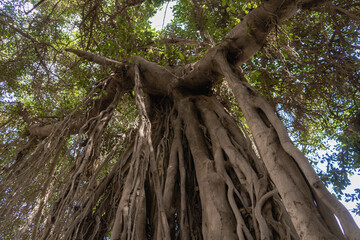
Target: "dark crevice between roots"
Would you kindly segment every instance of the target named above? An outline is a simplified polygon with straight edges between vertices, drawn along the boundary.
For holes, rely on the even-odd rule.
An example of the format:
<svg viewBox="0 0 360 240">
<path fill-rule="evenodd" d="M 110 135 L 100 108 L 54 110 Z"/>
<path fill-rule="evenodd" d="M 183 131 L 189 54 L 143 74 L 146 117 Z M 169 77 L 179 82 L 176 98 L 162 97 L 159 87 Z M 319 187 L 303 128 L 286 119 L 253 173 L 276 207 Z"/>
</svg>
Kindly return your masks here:
<svg viewBox="0 0 360 240">
<path fill-rule="evenodd" d="M 271 128 L 272 126 L 271 122 L 269 120 L 266 115 L 261 108 L 257 108 L 256 110 L 260 117 L 263 121 L 263 122 L 266 126 L 267 128 Z"/>
<path fill-rule="evenodd" d="M 199 191 L 199 188 L 197 180 L 195 176 L 195 168 L 193 160 L 186 137 L 184 135 L 183 142 L 184 160 L 184 164 L 186 175 L 186 186 L 187 200 L 186 198 L 187 204 L 187 213 L 189 221 L 190 235 L 190 239 L 202 239 L 202 232 L 200 226 L 202 226 L 202 209 Z"/>
</svg>

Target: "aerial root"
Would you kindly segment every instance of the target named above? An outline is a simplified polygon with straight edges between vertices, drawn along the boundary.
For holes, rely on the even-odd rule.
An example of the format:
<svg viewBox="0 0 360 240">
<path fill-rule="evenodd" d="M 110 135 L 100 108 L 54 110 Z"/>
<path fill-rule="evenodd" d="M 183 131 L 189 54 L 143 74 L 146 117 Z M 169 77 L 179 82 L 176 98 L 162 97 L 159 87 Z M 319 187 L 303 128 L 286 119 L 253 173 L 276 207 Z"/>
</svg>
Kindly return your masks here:
<svg viewBox="0 0 360 240">
<path fill-rule="evenodd" d="M 268 175 L 264 167 L 257 157 L 246 137 L 240 130 L 232 131 L 230 130 L 238 129 L 235 122 L 226 121 L 226 115 L 225 111 L 215 104 L 216 100 L 206 97 L 197 97 L 189 101 L 185 100 L 179 103 L 178 110 L 182 109 L 186 109 L 190 112 L 181 112 L 181 116 L 190 116 L 191 118 L 182 117 L 185 127 L 186 138 L 189 142 L 190 148 L 194 145 L 196 150 L 203 149 L 204 155 L 209 154 L 207 150 L 199 145 L 195 146 L 195 143 L 190 140 L 196 138 L 196 144 L 203 141 L 211 153 L 209 157 L 213 156 L 213 161 L 204 162 L 202 165 L 209 165 L 213 164 L 215 172 L 210 174 L 214 179 L 217 174 L 221 181 L 216 184 L 223 182 L 226 187 L 225 193 L 227 205 L 234 217 L 234 230 L 236 233 L 236 239 L 254 239 L 254 232 L 257 239 L 270 239 L 273 233 L 269 232 L 275 232 L 281 239 L 285 239 L 289 236 L 293 239 L 297 239 L 296 235 L 293 228 L 287 227 L 292 225 L 289 218 L 283 218 L 287 215 L 283 207 L 278 205 L 273 199 L 277 194 L 270 183 L 269 179 L 265 179 Z M 266 221 L 265 215 L 271 215 L 272 219 L 276 218 L 276 221 L 280 221 L 287 222 L 284 229 L 278 229 L 272 224 Z M 211 202 L 201 199 L 203 209 L 209 208 L 212 209 Z M 202 191 L 201 185 L 202 177 L 201 172 L 198 172 L 199 190 Z M 191 152 L 196 166 L 196 161 L 202 161 L 194 156 L 195 152 Z M 261 208 L 266 202 L 274 208 Z M 213 201 L 217 202 L 216 198 L 221 193 L 218 189 L 218 195 L 212 195 Z M 199 125 L 202 130 L 198 133 L 195 129 L 195 125 Z M 225 231 L 220 224 L 218 231 Z M 212 184 L 212 180 L 208 179 L 206 184 Z M 195 111 L 199 111 L 199 115 L 192 115 Z M 210 221 L 207 219 L 203 217 L 203 221 Z M 278 216 L 272 216 L 273 212 Z M 196 105 L 191 105 L 193 101 Z M 258 209 L 256 214 L 254 209 Z M 217 186 L 213 185 L 215 190 Z M 211 215 L 214 218 L 216 214 Z M 205 140 L 210 137 L 209 141 Z M 196 171 L 200 170 L 195 167 Z M 266 195 L 269 191 L 271 194 Z M 211 145 L 207 144 L 211 141 Z M 259 203 L 260 199 L 263 201 Z"/>
<path fill-rule="evenodd" d="M 293 216 L 293 220 L 299 221 L 296 225 L 297 231 L 302 232 L 309 237 L 315 234 L 324 235 L 325 238 L 344 238 L 338 226 L 333 228 L 335 222 L 334 217 L 314 204 L 317 200 L 321 206 L 323 202 L 338 218 L 343 228 L 345 235 L 348 239 L 356 239 L 360 232 L 351 216 L 342 204 L 332 195 L 328 191 L 325 186 L 321 181 L 302 152 L 294 146 L 289 137 L 285 127 L 270 105 L 253 87 L 249 85 L 236 68 L 229 65 L 223 55 L 219 52 L 218 62 L 226 79 L 232 89 L 236 99 L 248 122 L 250 128 L 253 133 L 260 152 L 265 161 L 267 168 L 273 168 L 277 165 L 276 170 L 280 172 L 271 178 L 279 177 L 279 173 L 287 175 L 279 166 L 289 164 L 285 158 L 289 158 L 293 161 L 292 165 L 298 167 L 288 168 L 288 170 L 296 168 L 298 173 L 289 176 L 289 181 L 282 179 L 289 184 L 292 180 L 298 188 L 302 188 L 301 192 L 303 200 L 299 200 L 299 196 L 293 198 L 303 202 L 303 206 L 309 209 L 309 214 L 304 214 L 303 218 L 309 218 L 310 214 L 316 214 L 316 211 L 312 210 L 317 208 L 318 216 L 324 215 L 321 217 L 310 217 L 314 224 L 310 226 L 301 225 L 300 222 L 308 222 L 309 219 L 300 221 L 301 210 Z M 281 188 L 280 194 L 286 194 L 283 189 L 288 187 L 280 182 L 280 177 L 279 181 L 275 181 L 276 186 Z M 268 146 L 272 140 L 273 154 L 270 158 L 270 150 L 265 151 L 265 146 Z M 289 194 L 288 199 L 287 208 L 298 208 L 289 199 Z M 297 184 L 298 181 L 305 181 L 311 189 L 305 189 L 306 184 Z M 286 152 L 287 156 L 281 154 Z M 273 161 L 276 157 L 277 161 Z M 275 143 L 279 141 L 280 144 Z"/>
<path fill-rule="evenodd" d="M 256 155 L 249 144 L 243 144 L 248 140 L 238 129 L 231 125 L 236 123 L 223 125 L 219 119 L 225 115 L 223 109 L 221 114 L 221 112 L 213 100 L 210 98 L 199 101 L 199 108 L 202 112 L 202 117 L 210 134 L 215 160 L 215 165 L 218 172 L 224 179 L 228 187 L 228 200 L 236 219 L 237 225 L 237 233 L 239 239 L 244 239 L 244 233 L 247 239 L 252 239 L 249 229 L 245 224 L 238 207 L 235 202 L 234 195 L 240 200 L 245 209 L 252 209 L 251 212 L 245 211 L 252 215 L 254 220 L 253 228 L 258 233 L 256 234 L 260 239 L 261 232 L 261 239 L 270 239 L 269 228 L 272 228 L 271 224 L 267 223 L 261 212 L 264 202 L 274 195 L 277 191 L 277 189 L 267 192 L 270 187 L 269 182 L 263 178 L 268 174 L 264 171 L 264 167 L 259 164 Z M 226 154 L 228 169 L 230 163 L 239 181 L 243 178 L 243 187 L 249 199 L 245 201 L 234 186 L 233 181 L 228 174 L 225 168 L 224 161 L 225 163 L 224 153 Z M 277 231 L 280 236 L 285 237 L 280 231 Z M 229 131 L 231 129 L 236 131 Z M 272 211 L 270 208 L 268 211 Z"/>
</svg>

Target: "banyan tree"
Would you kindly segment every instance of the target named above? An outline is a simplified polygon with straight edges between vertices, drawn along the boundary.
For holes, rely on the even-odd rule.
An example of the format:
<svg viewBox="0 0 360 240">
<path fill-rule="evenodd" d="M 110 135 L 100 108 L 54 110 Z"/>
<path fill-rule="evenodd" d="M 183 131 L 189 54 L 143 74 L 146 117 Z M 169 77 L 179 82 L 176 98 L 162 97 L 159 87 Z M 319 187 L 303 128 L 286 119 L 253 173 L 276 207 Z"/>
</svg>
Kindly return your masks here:
<svg viewBox="0 0 360 240">
<path fill-rule="evenodd" d="M 0 159 L 1 163 L 0 204 L 1 239 L 290 239 L 360 239 L 360 231 L 349 212 L 327 188 L 330 183 L 336 185 L 335 179 L 347 179 L 347 174 L 359 167 L 358 149 L 360 92 L 359 75 L 359 1 L 289 0 L 246 1 L 242 0 L 180 0 L 175 3 L 173 21 L 159 32 L 152 29 L 148 20 L 165 1 L 100 0 L 92 1 L 43 0 L 38 2 L 0 1 L 0 35 L 1 138 Z M 328 175 L 315 170 L 309 146 L 318 144 L 316 137 L 329 138 L 334 132 L 349 140 L 328 165 Z"/>
</svg>

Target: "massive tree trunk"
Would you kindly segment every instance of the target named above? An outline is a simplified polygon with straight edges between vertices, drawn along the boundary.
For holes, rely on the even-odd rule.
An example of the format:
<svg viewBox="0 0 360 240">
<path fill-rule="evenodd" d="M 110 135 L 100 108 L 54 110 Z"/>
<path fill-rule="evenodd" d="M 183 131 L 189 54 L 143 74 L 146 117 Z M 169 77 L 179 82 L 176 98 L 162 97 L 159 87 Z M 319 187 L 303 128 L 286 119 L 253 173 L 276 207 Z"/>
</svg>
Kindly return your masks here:
<svg viewBox="0 0 360 240">
<path fill-rule="evenodd" d="M 138 164 L 133 163 L 128 176 L 130 180 L 125 182 L 123 194 L 118 208 L 111 239 L 121 239 L 133 234 L 136 239 L 145 239 L 146 233 L 155 239 L 282 239 L 290 238 L 298 239 L 296 232 L 276 190 L 263 164 L 255 153 L 248 138 L 229 114 L 214 96 L 210 97 L 191 93 L 183 89 L 174 91 L 173 97 L 164 99 L 151 108 L 153 113 L 149 121 L 144 118 L 140 128 L 143 133 L 138 133 L 149 141 L 137 139 L 142 142 L 144 158 L 134 156 L 134 161 L 146 162 L 148 166 L 143 165 L 149 172 L 144 175 L 134 177 L 133 173 L 144 174 L 143 169 L 137 168 Z M 144 179 L 138 184 L 134 184 L 135 179 Z M 153 130 L 150 138 L 149 128 Z M 133 221 L 129 222 L 130 217 Z"/>
<path fill-rule="evenodd" d="M 266 2 L 243 19 L 221 44 L 209 50 L 203 59 L 194 64 L 176 67 L 160 67 L 139 57 L 133 57 L 132 63 L 120 62 L 77 50 L 67 49 L 83 58 L 111 67 L 115 72 L 101 84 L 105 93 L 96 100 L 86 115 L 76 110 L 63 121 L 45 126 L 38 126 L 22 108 L 20 113 L 29 125 L 28 131 L 31 136 L 29 143 L 18 155 L 18 161 L 7 170 L 1 188 L 5 205 L 0 213 L 8 214 L 17 212 L 6 206 L 16 206 L 27 193 L 28 189 L 39 189 L 39 195 L 27 197 L 36 204 L 27 207 L 31 215 L 23 220 L 24 226 L 19 233 L 20 238 L 29 236 L 33 239 L 101 239 L 111 234 L 111 239 L 322 239 L 359 239 L 359 229 L 345 208 L 329 193 L 304 156 L 291 142 L 283 125 L 270 105 L 242 76 L 236 65 L 244 62 L 260 48 L 267 34 L 276 23 L 291 16 L 300 7 L 309 7 L 322 1 L 274 1 Z M 122 95 L 134 87 L 140 121 L 137 133 L 128 134 L 133 141 L 127 144 L 121 139 L 117 139 L 113 149 L 102 150 L 103 138 L 108 125 L 114 124 L 113 115 Z M 223 76 L 232 90 L 253 136 L 248 136 L 242 124 L 234 119 L 211 90 L 211 86 Z M 30 179 L 37 179 L 36 183 L 25 182 Z M 73 148 L 65 147 L 71 143 Z"/>
</svg>

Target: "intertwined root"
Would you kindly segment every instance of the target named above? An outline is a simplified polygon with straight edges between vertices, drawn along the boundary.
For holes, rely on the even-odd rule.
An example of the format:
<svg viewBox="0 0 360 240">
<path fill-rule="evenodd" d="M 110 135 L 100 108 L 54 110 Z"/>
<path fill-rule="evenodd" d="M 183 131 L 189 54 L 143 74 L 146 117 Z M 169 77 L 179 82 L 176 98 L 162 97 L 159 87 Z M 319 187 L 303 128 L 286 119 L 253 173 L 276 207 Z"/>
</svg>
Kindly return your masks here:
<svg viewBox="0 0 360 240">
<path fill-rule="evenodd" d="M 154 148 L 152 152 L 147 133 L 139 132 L 139 137 L 136 145 L 141 145 L 143 150 L 134 149 L 133 162 L 125 183 L 112 235 L 113 239 L 126 237 L 140 239 L 146 237 L 158 239 L 299 239 L 279 196 L 274 188 L 262 163 L 253 150 L 250 141 L 229 114 L 228 115 L 216 98 L 201 96 L 185 96 L 179 91 L 176 96 L 178 98 L 174 107 L 163 108 L 152 120 L 152 141 Z M 145 118 L 139 129 L 146 129 L 144 125 L 149 124 Z"/>
</svg>

